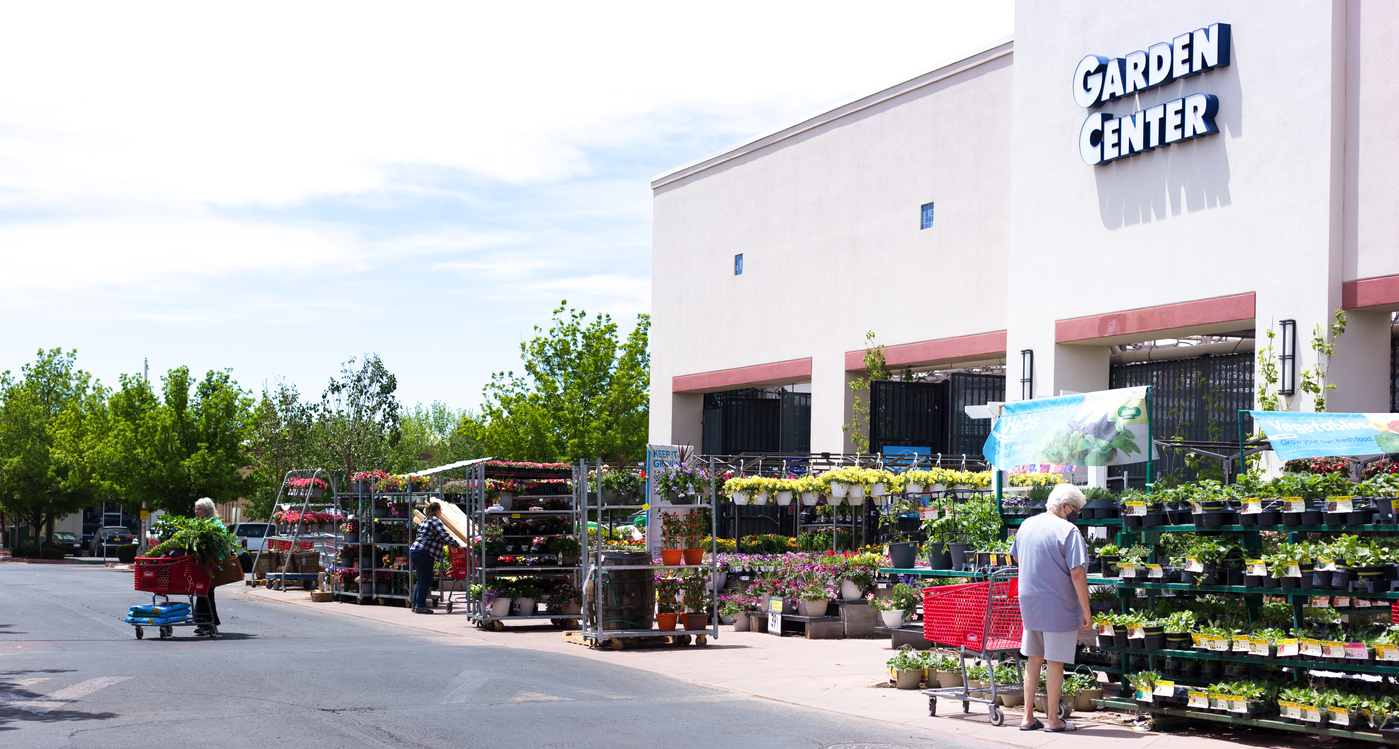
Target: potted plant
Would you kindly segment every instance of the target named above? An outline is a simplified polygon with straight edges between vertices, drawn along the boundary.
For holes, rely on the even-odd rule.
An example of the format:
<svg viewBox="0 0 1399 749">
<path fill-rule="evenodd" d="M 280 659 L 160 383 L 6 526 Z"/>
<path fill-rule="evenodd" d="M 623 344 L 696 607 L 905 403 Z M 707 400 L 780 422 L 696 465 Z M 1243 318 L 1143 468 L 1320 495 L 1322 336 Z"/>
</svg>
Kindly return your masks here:
<svg viewBox="0 0 1399 749">
<path fill-rule="evenodd" d="M 681 547 L 685 530 L 684 521 L 676 513 L 661 513 L 663 535 L 662 540 L 664 547 L 661 551 L 662 565 L 667 566 L 678 566 L 682 564 L 683 557 Z"/>
<path fill-rule="evenodd" d="M 830 601 L 833 596 L 833 592 L 828 585 L 820 583 L 813 579 L 808 579 L 797 592 L 801 615 L 815 617 L 825 616 L 826 611 Z"/>
<path fill-rule="evenodd" d="M 748 596 L 742 593 L 732 593 L 721 596 L 720 614 L 723 619 L 728 619 L 736 631 L 749 631 L 748 613 L 755 605 Z"/>
<path fill-rule="evenodd" d="M 711 601 L 704 572 L 697 570 L 685 570 L 682 585 L 683 601 L 685 608 L 685 629 L 691 631 L 707 629 L 709 619 L 708 608 Z"/>
<path fill-rule="evenodd" d="M 515 597 L 513 614 L 517 616 L 532 616 L 536 614 L 539 589 L 533 580 L 529 578 L 517 578 L 513 586 L 513 592 Z"/>
<path fill-rule="evenodd" d="M 657 629 L 661 631 L 671 631 L 675 630 L 679 615 L 677 597 L 681 590 L 682 582 L 679 578 L 657 576 L 655 580 L 655 592 L 657 608 Z"/>
<path fill-rule="evenodd" d="M 699 547 L 701 538 L 705 536 L 704 517 L 700 512 L 691 512 L 683 517 L 680 522 L 681 536 L 683 542 L 681 555 L 684 564 L 694 566 L 702 564 L 705 549 Z"/>
<path fill-rule="evenodd" d="M 580 560 L 582 552 L 582 546 L 576 537 L 570 535 L 555 538 L 552 545 L 554 553 L 558 555 L 560 564 L 566 566 L 575 564 Z"/>
<path fill-rule="evenodd" d="M 1189 634 L 1195 623 L 1193 611 L 1183 610 L 1172 613 L 1160 620 L 1166 642 L 1170 649 L 1183 650 L 1188 649 L 1191 642 Z"/>
<path fill-rule="evenodd" d="M 1062 693 L 1065 697 L 1072 697 L 1074 701 L 1074 709 L 1078 711 L 1087 712 L 1097 709 L 1092 700 L 1102 698 L 1103 691 L 1094 673 L 1075 672 L 1066 676 L 1063 682 Z"/>
<path fill-rule="evenodd" d="M 481 591 L 481 597 L 483 608 L 488 610 L 490 616 L 498 618 L 508 616 L 511 610 L 514 593 L 509 584 L 502 580 L 492 581 L 492 586 Z"/>
<path fill-rule="evenodd" d="M 886 666 L 894 672 L 894 679 L 898 689 L 918 689 L 924 674 L 924 664 L 921 655 L 912 650 L 910 646 L 904 645 L 895 655 L 886 662 Z"/>
<path fill-rule="evenodd" d="M 1120 560 L 1120 548 L 1115 544 L 1108 544 L 1101 547 L 1099 551 L 1100 574 L 1104 577 L 1110 578 L 1114 578 L 1118 576 L 1118 571 L 1117 564 Z"/>
<path fill-rule="evenodd" d="M 839 567 L 839 571 L 842 578 L 840 589 L 840 597 L 845 600 L 857 600 L 861 598 L 865 589 L 873 583 L 878 565 L 877 557 L 870 554 L 861 554 L 843 559 L 843 563 Z"/>
<path fill-rule="evenodd" d="M 598 480 L 601 486 L 600 503 L 604 506 L 611 506 L 633 504 L 645 492 L 645 481 L 639 473 L 629 468 L 623 467 L 612 469 L 604 466 Z"/>
<path fill-rule="evenodd" d="M 798 493 L 804 506 L 815 506 L 827 490 L 827 484 L 817 477 L 809 475 L 797 479 L 793 490 Z"/>
<path fill-rule="evenodd" d="M 955 533 L 956 529 L 954 520 L 950 513 L 939 513 L 935 516 L 926 518 L 921 523 L 921 529 L 926 538 L 925 547 L 931 570 L 949 570 L 954 568 L 954 562 L 950 547 L 956 537 Z M 934 500 L 935 506 L 940 500 Z M 965 547 L 961 552 L 965 556 Z"/>
</svg>

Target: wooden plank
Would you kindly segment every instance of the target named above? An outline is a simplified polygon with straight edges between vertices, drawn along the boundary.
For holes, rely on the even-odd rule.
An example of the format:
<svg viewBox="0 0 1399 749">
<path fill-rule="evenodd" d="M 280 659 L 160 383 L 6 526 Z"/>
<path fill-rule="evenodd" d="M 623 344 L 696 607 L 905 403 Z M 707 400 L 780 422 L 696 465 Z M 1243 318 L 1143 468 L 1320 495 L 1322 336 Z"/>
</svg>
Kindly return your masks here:
<svg viewBox="0 0 1399 749">
<path fill-rule="evenodd" d="M 447 503 L 443 503 L 443 512 L 440 518 L 448 533 L 463 546 L 467 546 L 468 535 L 464 529 L 469 527 L 459 509 Z M 426 519 L 420 510 L 413 510 L 413 521 L 416 526 L 422 524 Z M 464 519 L 459 523 L 454 519 L 449 519 L 447 509 L 449 507 Z"/>
</svg>

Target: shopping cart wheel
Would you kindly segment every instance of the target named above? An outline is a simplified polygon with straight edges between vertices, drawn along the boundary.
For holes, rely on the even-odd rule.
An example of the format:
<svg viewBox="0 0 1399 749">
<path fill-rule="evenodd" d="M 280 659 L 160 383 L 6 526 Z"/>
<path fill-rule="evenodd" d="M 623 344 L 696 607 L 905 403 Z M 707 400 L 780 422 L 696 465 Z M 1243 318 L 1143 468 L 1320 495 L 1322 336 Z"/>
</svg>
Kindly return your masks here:
<svg viewBox="0 0 1399 749">
<path fill-rule="evenodd" d="M 700 634 L 695 636 L 695 646 L 707 646 L 707 635 Z"/>
<path fill-rule="evenodd" d="M 989 711 L 990 721 L 991 725 L 998 727 L 1003 725 L 1005 716 L 999 705 L 990 705 Z"/>
<path fill-rule="evenodd" d="M 453 609 L 453 603 L 449 601 L 446 603 L 445 608 L 446 613 L 450 614 Z"/>
<path fill-rule="evenodd" d="M 144 633 L 143 628 L 138 625 L 135 629 L 135 635 L 137 640 L 143 639 Z"/>
<path fill-rule="evenodd" d="M 969 713 L 969 701 L 962 701 L 962 705 L 964 713 Z"/>
<path fill-rule="evenodd" d="M 162 640 L 170 638 L 172 636 L 173 632 L 172 628 L 168 626 L 162 626 L 159 630 L 159 635 Z"/>
<path fill-rule="evenodd" d="M 929 714 L 931 718 L 936 716 L 937 701 L 936 697 L 929 697 Z"/>
</svg>

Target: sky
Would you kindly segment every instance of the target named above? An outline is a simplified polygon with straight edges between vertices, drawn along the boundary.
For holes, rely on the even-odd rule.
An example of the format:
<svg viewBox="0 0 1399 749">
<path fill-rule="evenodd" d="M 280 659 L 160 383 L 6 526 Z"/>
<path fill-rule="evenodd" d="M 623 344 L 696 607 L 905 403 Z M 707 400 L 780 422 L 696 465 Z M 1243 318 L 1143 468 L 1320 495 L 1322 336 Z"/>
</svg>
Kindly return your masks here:
<svg viewBox="0 0 1399 749">
<path fill-rule="evenodd" d="M 152 379 L 181 364 L 197 372 L 229 368 L 242 386 L 255 392 L 282 379 L 314 398 L 348 358 L 376 352 L 398 378 L 400 400 L 475 408 L 491 372 L 520 369 L 519 348 L 561 303 L 613 317 L 626 332 L 650 306 L 650 180 L 656 175 L 837 104 L 910 78 L 1013 32 L 1011 1 L 924 2 L 492 3 L 12 3 L 0 8 L 0 370 L 16 371 L 42 348 L 77 349 L 79 365 L 110 385 L 149 361 Z"/>
</svg>

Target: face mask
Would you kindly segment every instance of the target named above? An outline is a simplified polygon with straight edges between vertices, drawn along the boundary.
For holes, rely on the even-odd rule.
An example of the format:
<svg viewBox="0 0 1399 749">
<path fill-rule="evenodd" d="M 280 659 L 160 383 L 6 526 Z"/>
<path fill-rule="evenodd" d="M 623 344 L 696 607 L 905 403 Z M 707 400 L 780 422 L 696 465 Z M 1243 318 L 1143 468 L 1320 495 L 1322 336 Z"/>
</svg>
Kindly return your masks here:
<svg viewBox="0 0 1399 749">
<path fill-rule="evenodd" d="M 1070 512 L 1066 518 L 1070 523 L 1076 523 L 1080 516 L 1080 513 L 1076 510 Z"/>
</svg>

